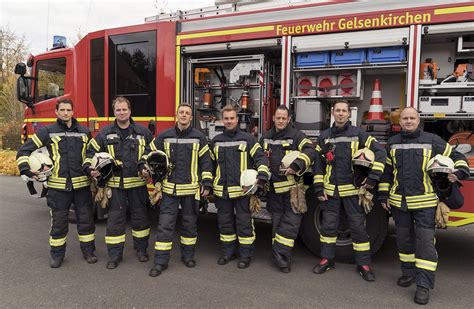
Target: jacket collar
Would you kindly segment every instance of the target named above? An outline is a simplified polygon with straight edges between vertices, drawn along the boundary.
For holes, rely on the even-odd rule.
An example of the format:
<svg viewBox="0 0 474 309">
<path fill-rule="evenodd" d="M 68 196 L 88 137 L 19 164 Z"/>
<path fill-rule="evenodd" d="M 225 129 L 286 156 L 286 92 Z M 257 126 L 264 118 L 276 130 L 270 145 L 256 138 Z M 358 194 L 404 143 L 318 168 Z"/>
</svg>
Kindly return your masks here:
<svg viewBox="0 0 474 309">
<path fill-rule="evenodd" d="M 340 135 L 348 129 L 351 125 L 350 121 L 347 122 L 343 125 L 345 126 L 340 127 L 340 128 L 336 126 L 335 122 L 331 128 L 331 135 Z"/>
<path fill-rule="evenodd" d="M 417 138 L 421 135 L 421 131 L 418 127 L 415 131 L 411 132 L 406 132 L 402 131 L 401 134 L 402 139 L 412 139 Z"/>
<path fill-rule="evenodd" d="M 175 130 L 178 137 L 182 137 L 186 136 L 192 131 L 192 127 L 191 125 L 187 128 L 183 130 L 179 129 L 177 122 L 175 125 Z"/>
<path fill-rule="evenodd" d="M 76 119 L 75 118 L 71 118 L 72 123 L 71 126 L 72 127 L 67 127 L 67 126 L 63 121 L 58 118 L 57 118 L 56 122 L 58 126 L 60 126 L 63 130 L 67 131 L 71 131 L 76 129 L 78 125 L 78 123 Z"/>
<path fill-rule="evenodd" d="M 134 131 L 135 131 L 135 124 L 133 119 L 131 117 L 130 119 L 130 124 L 128 128 Z M 114 123 L 114 129 L 118 131 L 119 129 L 120 131 L 120 128 L 117 123 L 117 120 L 115 120 Z"/>
</svg>

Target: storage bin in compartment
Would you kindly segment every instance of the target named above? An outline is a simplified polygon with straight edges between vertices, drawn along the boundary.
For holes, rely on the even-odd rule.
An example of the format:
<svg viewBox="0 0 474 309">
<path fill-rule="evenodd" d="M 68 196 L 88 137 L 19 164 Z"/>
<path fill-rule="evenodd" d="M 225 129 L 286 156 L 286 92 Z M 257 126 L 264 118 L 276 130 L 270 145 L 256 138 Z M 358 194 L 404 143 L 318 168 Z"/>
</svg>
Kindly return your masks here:
<svg viewBox="0 0 474 309">
<path fill-rule="evenodd" d="M 330 61 L 332 65 L 346 65 L 363 64 L 366 60 L 366 50 L 364 49 L 349 49 L 347 50 L 339 50 L 333 51 L 331 52 Z"/>
<path fill-rule="evenodd" d="M 296 55 L 296 63 L 297 67 L 311 67 L 324 66 L 329 64 L 329 52 L 310 52 L 308 53 L 300 53 Z"/>
<path fill-rule="evenodd" d="M 393 47 L 370 48 L 368 49 L 367 58 L 368 63 L 380 63 L 401 62 L 406 61 L 406 53 L 405 48 L 401 46 Z"/>
</svg>

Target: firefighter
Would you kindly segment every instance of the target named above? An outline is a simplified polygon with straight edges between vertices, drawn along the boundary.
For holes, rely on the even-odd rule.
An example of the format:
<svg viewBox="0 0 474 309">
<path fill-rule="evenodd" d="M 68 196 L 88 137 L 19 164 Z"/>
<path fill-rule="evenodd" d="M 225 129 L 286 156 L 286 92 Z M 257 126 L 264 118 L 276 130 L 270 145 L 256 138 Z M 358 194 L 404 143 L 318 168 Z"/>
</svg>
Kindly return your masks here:
<svg viewBox="0 0 474 309">
<path fill-rule="evenodd" d="M 206 138 L 204 134 L 191 126 L 193 115 L 192 107 L 187 104 L 179 104 L 177 111 L 177 122 L 175 126 L 161 133 L 150 145 L 151 151 L 163 151 L 169 159 L 170 170 L 161 182 L 162 199 L 159 209 L 159 218 L 155 248 L 154 264 L 149 273 L 150 277 L 155 277 L 168 267 L 173 236 L 180 204 L 182 209 L 182 227 L 180 235 L 181 251 L 181 259 L 185 266 L 191 268 L 196 266 L 194 256 L 197 239 L 197 222 L 199 202 L 201 197 L 206 198 L 212 188 L 212 163 Z"/>
<path fill-rule="evenodd" d="M 82 165 L 85 158 L 86 147 L 91 137 L 89 130 L 85 127 L 81 126 L 73 116 L 73 102 L 68 99 L 61 99 L 56 102 L 55 111 L 57 118 L 56 123 L 40 128 L 20 149 L 17 154 L 17 161 L 21 174 L 31 179 L 38 179 L 38 172 L 30 169 L 28 157 L 37 149 L 45 147 L 50 155 L 53 163 L 52 173 L 47 180 L 48 191 L 47 196 L 47 202 L 52 216 L 49 242 L 51 259 L 49 264 L 53 269 L 61 266 L 65 256 L 68 227 L 68 217 L 71 205 L 74 202 L 80 245 L 83 256 L 88 263 L 97 263 L 95 252 L 95 231 L 93 206 L 91 193 L 89 189 L 90 181 L 82 169 Z"/>
<path fill-rule="evenodd" d="M 268 159 L 271 173 L 271 178 L 269 190 L 267 194 L 267 209 L 272 215 L 272 238 L 273 242 L 272 251 L 272 260 L 282 272 L 287 273 L 291 271 L 291 252 L 301 224 L 302 214 L 306 210 L 298 208 L 298 204 L 292 206 L 290 194 L 290 189 L 298 186 L 303 186 L 302 181 L 302 173 L 311 168 L 315 153 L 313 143 L 302 132 L 290 127 L 290 116 L 288 108 L 284 105 L 279 105 L 276 109 L 273 117 L 274 127 L 262 136 L 260 143 Z M 298 151 L 297 155 L 290 165 L 281 168 L 283 157 L 293 151 Z M 304 203 L 303 208 L 307 207 L 305 201 L 299 201 Z M 293 189 L 292 193 L 297 192 Z"/>
<path fill-rule="evenodd" d="M 95 178 L 100 176 L 99 172 L 91 168 L 90 162 L 96 152 L 108 152 L 119 167 L 113 171 L 113 175 L 107 182 L 107 186 L 112 188 L 110 197 L 105 241 L 107 245 L 109 260 L 107 264 L 107 269 L 114 269 L 118 266 L 122 259 L 125 240 L 127 209 L 130 213 L 133 240 L 138 260 L 142 262 L 148 261 L 147 247 L 150 230 L 148 221 L 146 204 L 148 199 L 148 194 L 145 177 L 148 176 L 143 159 L 147 145 L 151 142 L 153 137 L 150 131 L 139 124 L 135 124 L 131 116 L 130 102 L 125 97 L 116 97 L 111 105 L 116 119 L 114 123 L 103 128 L 90 143 L 87 150 L 88 159 L 84 164 L 84 170 Z"/>
<path fill-rule="evenodd" d="M 436 194 L 427 171 L 427 165 L 431 157 L 440 154 L 451 158 L 457 171 L 448 175 L 449 182 L 456 182 L 469 176 L 469 170 L 465 157 L 456 151 L 439 136 L 426 132 L 418 128 L 420 121 L 419 113 L 413 108 L 409 107 L 401 111 L 400 120 L 402 132 L 390 138 L 386 147 L 388 152 L 387 165 L 379 186 L 379 199 L 386 210 L 391 212 L 395 222 L 398 248 L 402 274 L 397 283 L 400 287 L 408 287 L 415 282 L 417 286 L 414 301 L 419 304 L 427 304 L 429 300 L 429 290 L 434 288 L 435 282 L 435 274 L 438 259 L 435 247 L 435 216 L 438 203 Z"/>
<path fill-rule="evenodd" d="M 379 144 L 376 139 L 364 132 L 359 128 L 351 125 L 349 121 L 350 109 L 348 101 L 340 100 L 334 103 L 332 114 L 334 118 L 334 125 L 320 134 L 318 142 L 317 150 L 320 155 L 315 160 L 314 186 L 316 195 L 321 204 L 322 216 L 322 224 L 320 233 L 321 249 L 321 260 L 313 269 L 314 273 L 321 274 L 335 267 L 334 259 L 335 255 L 337 235 L 340 219 L 341 207 L 344 211 L 351 231 L 353 247 L 357 264 L 356 271 L 367 281 L 375 281 L 375 276 L 370 267 L 371 255 L 369 239 L 365 227 L 366 214 L 363 207 L 359 205 L 358 196 L 360 188 L 356 187 L 355 178 L 352 166 L 352 157 L 358 149 L 369 148 L 376 155 L 369 174 L 362 182 L 362 189 L 369 190 L 374 188 L 382 174 L 386 157 L 385 151 Z"/>
<path fill-rule="evenodd" d="M 233 106 L 227 105 L 222 110 L 222 118 L 224 125 L 224 132 L 214 137 L 209 145 L 211 149 L 216 168 L 213 189 L 216 200 L 216 205 L 218 213 L 218 225 L 220 233 L 221 255 L 218 260 L 218 265 L 224 265 L 236 257 L 236 248 L 238 239 L 240 259 L 238 263 L 238 269 L 245 269 L 250 265 L 251 257 L 254 251 L 255 231 L 249 203 L 249 196 L 245 195 L 240 184 L 240 176 L 243 171 L 255 167 L 258 172 L 257 186 L 263 190 L 270 176 L 267 160 L 260 145 L 255 140 L 252 135 L 237 128 L 238 123 L 237 112 Z"/>
</svg>

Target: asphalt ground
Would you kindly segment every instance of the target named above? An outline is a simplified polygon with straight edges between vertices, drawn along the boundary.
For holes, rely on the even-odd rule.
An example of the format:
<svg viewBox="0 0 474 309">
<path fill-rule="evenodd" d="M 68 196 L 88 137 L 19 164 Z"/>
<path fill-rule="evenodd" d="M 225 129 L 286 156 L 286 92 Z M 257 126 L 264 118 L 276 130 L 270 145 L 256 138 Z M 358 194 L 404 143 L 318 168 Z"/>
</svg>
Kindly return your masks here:
<svg viewBox="0 0 474 309">
<path fill-rule="evenodd" d="M 363 281 L 355 271 L 355 265 L 338 263 L 336 269 L 322 275 L 312 274 L 312 268 L 318 259 L 307 250 L 301 242 L 297 240 L 291 274 L 282 274 L 270 262 L 271 246 L 271 229 L 269 224 L 256 223 L 256 252 L 250 267 L 244 270 L 237 269 L 237 260 L 220 267 L 216 262 L 219 254 L 217 220 L 215 215 L 201 216 L 199 222 L 199 234 L 196 257 L 197 265 L 194 269 L 186 268 L 180 261 L 178 238 L 175 239 L 169 268 L 159 277 L 152 278 L 147 275 L 152 262 L 139 263 L 133 253 L 130 231 L 127 236 L 124 260 L 116 270 L 106 270 L 107 254 L 104 242 L 105 222 L 97 222 L 96 243 L 99 262 L 90 266 L 81 257 L 75 224 L 70 224 L 66 258 L 61 268 L 52 270 L 49 265 L 48 237 L 50 218 L 45 199 L 36 199 L 29 196 L 20 177 L 0 176 L 0 308 L 224 308 L 412 308 L 419 307 L 413 301 L 415 287 L 403 288 L 397 286 L 396 281 L 400 274 L 398 258 L 392 223 L 386 242 L 378 254 L 374 257 L 372 266 L 377 278 L 376 282 L 370 283 Z M 437 246 L 440 259 L 438 267 L 436 288 L 431 293 L 429 308 L 474 308 L 474 225 L 437 231 Z M 150 244 L 152 249 L 156 232 L 156 220 L 154 220 Z"/>
</svg>

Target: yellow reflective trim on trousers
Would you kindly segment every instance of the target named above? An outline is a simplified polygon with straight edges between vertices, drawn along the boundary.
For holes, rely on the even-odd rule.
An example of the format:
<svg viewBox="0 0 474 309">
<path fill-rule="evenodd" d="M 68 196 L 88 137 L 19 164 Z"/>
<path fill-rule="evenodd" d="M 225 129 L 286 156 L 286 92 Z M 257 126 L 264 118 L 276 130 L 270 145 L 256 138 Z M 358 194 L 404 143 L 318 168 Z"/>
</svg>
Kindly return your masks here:
<svg viewBox="0 0 474 309">
<path fill-rule="evenodd" d="M 150 228 L 147 229 L 139 231 L 135 230 L 132 229 L 132 236 L 136 238 L 142 238 L 146 237 L 150 235 Z"/>
<path fill-rule="evenodd" d="M 399 253 L 399 257 L 401 262 L 406 262 L 410 263 L 413 262 L 414 264 L 415 260 L 415 256 L 414 252 L 413 254 L 407 254 Z"/>
<path fill-rule="evenodd" d="M 369 242 L 361 243 L 354 243 L 354 242 L 352 243 L 354 251 L 362 252 L 365 251 L 369 251 L 370 249 L 370 244 Z"/>
<path fill-rule="evenodd" d="M 78 235 L 78 238 L 80 242 L 90 242 L 95 240 L 95 235 L 93 232 L 92 234 L 82 235 Z"/>
<path fill-rule="evenodd" d="M 276 235 L 275 233 L 275 241 L 279 242 L 281 244 L 292 248 L 294 245 L 294 240 L 292 239 L 287 238 L 282 236 L 277 233 Z"/>
<path fill-rule="evenodd" d="M 52 237 L 49 238 L 49 242 L 50 246 L 56 247 L 65 245 L 66 243 L 67 236 L 65 236 L 65 237 L 57 239 L 55 239 Z"/>
<path fill-rule="evenodd" d="M 199 157 L 202 157 L 208 150 L 209 152 L 209 147 L 206 143 L 206 145 L 200 149 L 199 153 Z"/>
<path fill-rule="evenodd" d="M 155 242 L 155 246 L 154 249 L 157 250 L 165 251 L 173 249 L 172 248 L 172 242 L 157 242 L 159 241 Z"/>
<path fill-rule="evenodd" d="M 225 242 L 232 242 L 237 240 L 237 235 L 235 234 L 226 235 L 224 234 L 220 234 L 220 241 Z"/>
<path fill-rule="evenodd" d="M 106 236 L 105 239 L 105 243 L 108 244 L 117 244 L 124 243 L 125 241 L 125 234 L 117 236 Z"/>
<path fill-rule="evenodd" d="M 193 238 L 188 237 L 180 236 L 180 243 L 183 245 L 195 245 L 197 241 L 197 237 L 191 237 Z"/>
<path fill-rule="evenodd" d="M 416 258 L 415 259 L 415 266 L 418 268 L 424 269 L 430 271 L 436 271 L 437 267 L 437 262 L 430 261 L 422 259 Z"/>
<path fill-rule="evenodd" d="M 320 236 L 320 242 L 329 244 L 333 244 L 333 243 L 335 244 L 337 240 L 337 237 L 328 237 L 321 235 Z"/>
<path fill-rule="evenodd" d="M 37 148 L 41 148 L 43 145 L 41 141 L 35 133 L 31 138 L 37 147 Z"/>
<path fill-rule="evenodd" d="M 193 183 L 198 182 L 198 177 L 199 179 L 198 172 L 198 152 L 200 145 L 196 143 L 193 143 L 192 146 L 193 148 L 191 162 L 191 175 L 192 181 Z"/>
<path fill-rule="evenodd" d="M 90 140 L 89 144 L 92 145 L 92 146 L 96 152 L 99 152 L 100 151 L 100 147 L 96 140 L 94 138 Z"/>
<path fill-rule="evenodd" d="M 250 245 L 254 243 L 252 242 L 254 242 L 256 238 L 255 236 L 245 237 L 238 236 L 239 244 L 244 245 Z"/>
</svg>

